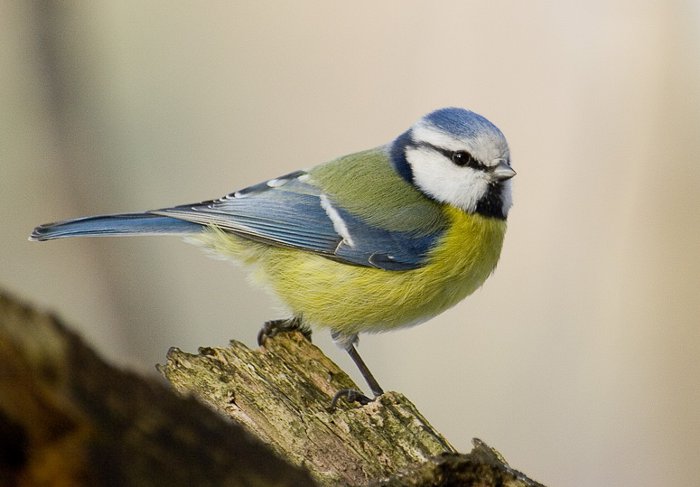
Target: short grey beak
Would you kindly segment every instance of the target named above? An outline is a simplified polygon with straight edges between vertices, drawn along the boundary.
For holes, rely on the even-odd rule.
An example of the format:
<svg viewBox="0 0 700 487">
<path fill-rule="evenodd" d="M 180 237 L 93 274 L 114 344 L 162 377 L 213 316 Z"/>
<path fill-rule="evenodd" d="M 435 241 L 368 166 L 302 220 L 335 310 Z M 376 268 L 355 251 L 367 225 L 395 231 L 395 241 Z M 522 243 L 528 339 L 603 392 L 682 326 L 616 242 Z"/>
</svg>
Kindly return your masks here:
<svg viewBox="0 0 700 487">
<path fill-rule="evenodd" d="M 504 160 L 500 160 L 499 164 L 492 169 L 493 178 L 497 181 L 504 181 L 509 179 L 515 176 L 516 172 Z"/>
</svg>

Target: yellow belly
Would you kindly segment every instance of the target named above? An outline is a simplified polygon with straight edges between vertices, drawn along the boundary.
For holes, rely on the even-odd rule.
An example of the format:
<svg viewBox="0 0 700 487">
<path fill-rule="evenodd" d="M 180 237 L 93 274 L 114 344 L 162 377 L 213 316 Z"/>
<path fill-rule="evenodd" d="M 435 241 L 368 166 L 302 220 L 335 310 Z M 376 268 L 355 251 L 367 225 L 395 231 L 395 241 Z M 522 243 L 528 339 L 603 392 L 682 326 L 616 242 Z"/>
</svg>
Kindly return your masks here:
<svg viewBox="0 0 700 487">
<path fill-rule="evenodd" d="M 203 238 L 204 244 L 218 252 L 248 264 L 256 264 L 255 276 L 274 291 L 296 316 L 301 316 L 305 323 L 319 327 L 328 327 L 346 334 L 383 331 L 424 321 L 449 308 L 476 290 L 493 271 L 499 258 L 506 227 L 505 221 L 467 213 L 449 206 L 445 210 L 452 224 L 437 247 L 432 250 L 424 267 L 406 271 L 393 271 L 342 264 L 312 253 L 255 243 L 215 230 Z"/>
</svg>

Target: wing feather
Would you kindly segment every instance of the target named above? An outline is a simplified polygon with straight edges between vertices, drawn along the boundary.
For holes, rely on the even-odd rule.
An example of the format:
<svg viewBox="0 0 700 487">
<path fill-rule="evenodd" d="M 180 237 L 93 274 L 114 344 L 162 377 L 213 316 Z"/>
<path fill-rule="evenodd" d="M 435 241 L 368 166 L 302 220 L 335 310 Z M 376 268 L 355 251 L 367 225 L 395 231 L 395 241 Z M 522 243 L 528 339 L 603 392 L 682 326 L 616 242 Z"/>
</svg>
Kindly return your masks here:
<svg viewBox="0 0 700 487">
<path fill-rule="evenodd" d="M 420 267 L 424 261 L 430 248 L 442 234 L 441 230 L 426 234 L 415 235 L 410 232 L 391 231 L 374 226 L 338 206 L 331 195 L 325 195 L 302 170 L 265 182 L 215 200 L 152 211 L 152 214 L 170 217 L 207 226 L 215 226 L 224 231 L 272 245 L 291 247 L 320 254 L 348 264 L 392 270 L 406 270 Z M 338 218 L 342 218 L 343 230 L 351 236 L 351 243 L 338 233 Z M 329 203 L 333 207 L 329 215 Z"/>
</svg>

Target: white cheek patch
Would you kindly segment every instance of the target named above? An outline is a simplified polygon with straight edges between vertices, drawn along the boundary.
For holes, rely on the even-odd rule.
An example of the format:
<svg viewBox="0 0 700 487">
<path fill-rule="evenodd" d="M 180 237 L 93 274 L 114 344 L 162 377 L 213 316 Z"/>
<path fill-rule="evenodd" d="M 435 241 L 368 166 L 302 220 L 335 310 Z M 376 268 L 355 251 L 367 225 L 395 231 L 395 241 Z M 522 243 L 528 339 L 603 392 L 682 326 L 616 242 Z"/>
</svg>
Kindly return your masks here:
<svg viewBox="0 0 700 487">
<path fill-rule="evenodd" d="M 417 148 L 409 148 L 405 154 L 412 169 L 414 182 L 420 189 L 435 200 L 455 206 L 469 212 L 474 212 L 479 201 L 486 195 L 488 188 L 488 176 L 482 171 L 475 170 L 471 168 L 457 166 L 444 156 L 429 148 L 421 147 Z"/>
</svg>

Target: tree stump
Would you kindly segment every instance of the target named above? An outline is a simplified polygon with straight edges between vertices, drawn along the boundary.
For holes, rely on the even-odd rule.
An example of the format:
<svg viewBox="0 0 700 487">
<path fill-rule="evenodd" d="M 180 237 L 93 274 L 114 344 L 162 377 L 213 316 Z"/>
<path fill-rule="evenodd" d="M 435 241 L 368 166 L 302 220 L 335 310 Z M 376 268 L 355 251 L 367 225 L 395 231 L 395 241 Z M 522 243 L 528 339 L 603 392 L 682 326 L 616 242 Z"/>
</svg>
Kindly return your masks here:
<svg viewBox="0 0 700 487">
<path fill-rule="evenodd" d="M 226 348 L 202 348 L 197 355 L 171 349 L 159 370 L 172 385 L 172 389 L 155 378 L 144 378 L 108 365 L 55 317 L 22 304 L 0 292 L 0 485 L 35 486 L 111 485 L 128 486 L 166 485 L 269 486 L 353 485 L 420 486 L 461 485 L 488 486 L 529 486 L 540 485 L 508 466 L 499 453 L 477 440 L 471 454 L 460 454 L 439 434 L 404 396 L 390 391 L 366 406 L 341 402 L 333 412 L 328 409 L 332 397 L 339 388 L 356 388 L 349 377 L 299 333 L 285 333 L 267 341 L 265 347 L 253 351 L 236 341 Z"/>
</svg>

